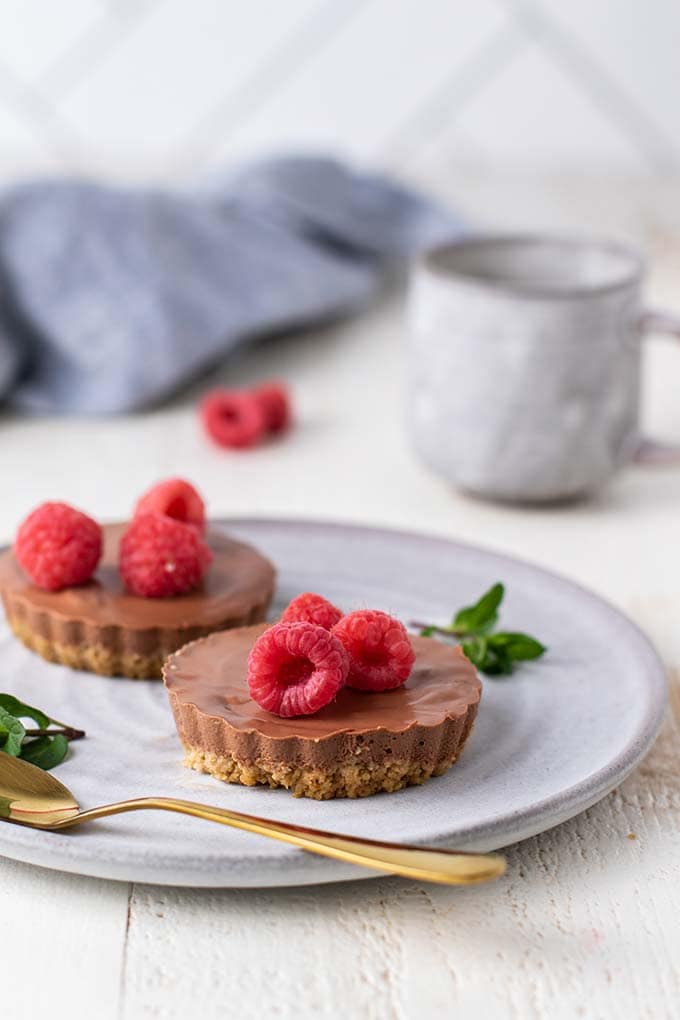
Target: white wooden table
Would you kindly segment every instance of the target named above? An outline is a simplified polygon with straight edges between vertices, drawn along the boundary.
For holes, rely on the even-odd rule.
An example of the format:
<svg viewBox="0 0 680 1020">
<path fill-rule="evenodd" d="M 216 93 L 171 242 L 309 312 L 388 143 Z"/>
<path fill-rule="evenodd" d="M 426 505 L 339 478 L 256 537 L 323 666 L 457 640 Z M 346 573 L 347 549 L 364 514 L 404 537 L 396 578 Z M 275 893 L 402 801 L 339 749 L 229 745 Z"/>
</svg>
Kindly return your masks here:
<svg viewBox="0 0 680 1020">
<path fill-rule="evenodd" d="M 394 301 L 360 322 L 270 344 L 229 364 L 229 379 L 244 382 L 279 373 L 294 382 L 300 424 L 287 441 L 251 453 L 231 455 L 210 449 L 199 432 L 190 394 L 165 409 L 117 420 L 43 422 L 7 419 L 0 424 L 0 536 L 8 539 L 25 510 L 46 498 L 64 498 L 105 519 L 125 517 L 136 494 L 157 478 L 177 473 L 192 478 L 209 498 L 212 515 L 286 515 L 351 520 L 427 531 L 484 544 L 541 562 L 592 587 L 634 616 L 655 640 L 670 669 L 673 706 L 660 740 L 644 764 L 617 790 L 583 816 L 508 850 L 509 872 L 497 885 L 462 891 L 389 879 L 289 890 L 196 891 L 118 884 L 57 874 L 0 859 L 0 1016 L 18 1020 L 177 1018 L 364 1017 L 430 1020 L 439 1017 L 596 1018 L 677 1016 L 680 1002 L 680 752 L 680 469 L 630 470 L 591 503 L 532 511 L 496 506 L 460 498 L 418 465 L 403 438 L 402 345 L 404 327 L 399 301 Z M 680 348 L 651 344 L 646 384 L 646 416 L 657 431 L 680 440 Z M 672 305 L 680 274 L 676 242 L 658 238 L 655 297 Z M 641 220 L 640 238 L 651 241 Z"/>
</svg>

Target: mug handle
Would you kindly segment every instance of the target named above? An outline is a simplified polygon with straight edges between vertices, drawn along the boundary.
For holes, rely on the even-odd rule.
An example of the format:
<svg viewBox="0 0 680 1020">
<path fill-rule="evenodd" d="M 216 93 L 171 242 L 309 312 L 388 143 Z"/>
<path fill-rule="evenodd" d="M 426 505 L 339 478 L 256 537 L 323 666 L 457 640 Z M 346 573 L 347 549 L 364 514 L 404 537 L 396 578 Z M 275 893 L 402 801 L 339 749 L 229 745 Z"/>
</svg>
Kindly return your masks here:
<svg viewBox="0 0 680 1020">
<path fill-rule="evenodd" d="M 680 463 L 680 445 L 663 443 L 652 439 L 641 437 L 633 458 L 636 463 L 647 465 L 675 464 Z M 642 313 L 639 323 L 639 328 L 643 334 L 652 332 L 665 334 L 680 339 L 680 316 L 661 310 L 649 310 Z"/>
</svg>

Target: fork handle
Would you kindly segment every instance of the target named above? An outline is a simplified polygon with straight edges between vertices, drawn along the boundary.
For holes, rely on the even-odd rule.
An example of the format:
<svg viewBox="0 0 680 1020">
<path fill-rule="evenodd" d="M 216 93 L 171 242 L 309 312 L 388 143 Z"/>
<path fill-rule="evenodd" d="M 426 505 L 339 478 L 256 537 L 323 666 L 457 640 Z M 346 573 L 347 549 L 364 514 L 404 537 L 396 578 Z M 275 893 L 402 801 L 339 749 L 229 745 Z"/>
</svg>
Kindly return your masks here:
<svg viewBox="0 0 680 1020">
<path fill-rule="evenodd" d="M 498 877 L 505 871 L 505 859 L 499 854 L 481 854 L 423 848 L 416 846 L 370 840 L 313 829 L 175 798 L 139 798 L 87 810 L 56 823 L 51 828 L 66 828 L 88 821 L 130 811 L 150 809 L 163 810 L 190 815 L 282 841 L 320 855 L 370 868 L 382 872 L 425 881 L 456 885 L 476 884 Z"/>
</svg>

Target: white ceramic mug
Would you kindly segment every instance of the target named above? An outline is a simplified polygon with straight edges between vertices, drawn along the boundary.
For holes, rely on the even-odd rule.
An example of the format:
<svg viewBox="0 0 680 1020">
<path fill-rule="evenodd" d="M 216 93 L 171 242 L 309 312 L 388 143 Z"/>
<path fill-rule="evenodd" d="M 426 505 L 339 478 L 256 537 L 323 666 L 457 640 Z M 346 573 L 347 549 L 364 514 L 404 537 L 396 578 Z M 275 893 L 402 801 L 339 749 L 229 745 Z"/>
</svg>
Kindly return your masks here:
<svg viewBox="0 0 680 1020">
<path fill-rule="evenodd" d="M 465 490 L 491 498 L 519 501 L 547 501 L 585 494 L 608 480 L 618 468 L 639 456 L 653 460 L 659 447 L 641 441 L 639 430 L 641 338 L 649 328 L 680 335 L 680 318 L 642 311 L 640 291 L 645 268 L 638 253 L 615 242 L 526 235 L 471 238 L 428 252 L 413 271 L 410 312 L 411 324 L 409 394 L 410 429 L 418 453 L 436 472 Z"/>
</svg>

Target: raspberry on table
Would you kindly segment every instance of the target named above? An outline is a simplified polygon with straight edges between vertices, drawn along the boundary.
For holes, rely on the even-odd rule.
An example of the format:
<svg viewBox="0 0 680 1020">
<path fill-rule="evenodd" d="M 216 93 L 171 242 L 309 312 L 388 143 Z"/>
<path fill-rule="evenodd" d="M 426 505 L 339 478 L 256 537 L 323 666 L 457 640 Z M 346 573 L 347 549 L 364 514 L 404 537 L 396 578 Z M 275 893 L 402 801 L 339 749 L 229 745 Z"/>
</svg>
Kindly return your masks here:
<svg viewBox="0 0 680 1020">
<path fill-rule="evenodd" d="M 14 553 L 21 567 L 38 587 L 51 591 L 82 584 L 90 580 L 100 559 L 102 551 L 102 530 L 100 525 L 87 515 L 63 502 L 46 502 L 31 512 L 18 529 L 14 544 Z"/>
<path fill-rule="evenodd" d="M 292 413 L 290 397 L 288 390 L 284 384 L 278 381 L 273 380 L 255 388 L 252 394 L 261 405 L 265 418 L 267 431 L 271 434 L 283 432 L 289 427 L 292 421 Z"/>
<path fill-rule="evenodd" d="M 361 690 L 380 691 L 399 687 L 408 679 L 415 659 L 415 653 L 408 633 L 401 622 L 388 614 L 377 610 L 359 610 L 346 615 L 334 627 L 332 632 L 346 648 L 350 661 L 347 685 Z"/>
<path fill-rule="evenodd" d="M 205 527 L 205 506 L 202 498 L 196 488 L 187 481 L 180 478 L 171 478 L 156 484 L 139 499 L 134 510 L 135 517 L 141 514 L 156 512 L 195 527 L 203 534 Z"/>
<path fill-rule="evenodd" d="M 133 594 L 144 597 L 155 598 L 175 596 L 191 591 L 199 585 L 212 559 L 212 553 L 195 527 L 159 513 L 144 513 L 133 519 L 121 539 L 119 553 L 119 571 L 126 588 Z"/>
<path fill-rule="evenodd" d="M 340 641 L 324 628 L 309 622 L 277 623 L 264 631 L 255 643 L 249 655 L 247 680 L 251 696 L 260 707 L 281 717 L 289 717 L 314 714 L 333 700 L 344 684 L 348 669 L 348 656 Z"/>
<path fill-rule="evenodd" d="M 201 402 L 201 416 L 204 428 L 209 437 L 219 446 L 230 448 L 245 448 L 253 446 L 263 438 L 267 428 L 265 414 L 261 404 L 252 393 L 225 389 L 214 389 L 204 396 Z"/>
<path fill-rule="evenodd" d="M 305 592 L 292 599 L 282 615 L 280 622 L 311 622 L 330 631 L 335 624 L 339 622 L 343 615 L 342 611 L 322 596 L 315 593 Z"/>
</svg>

